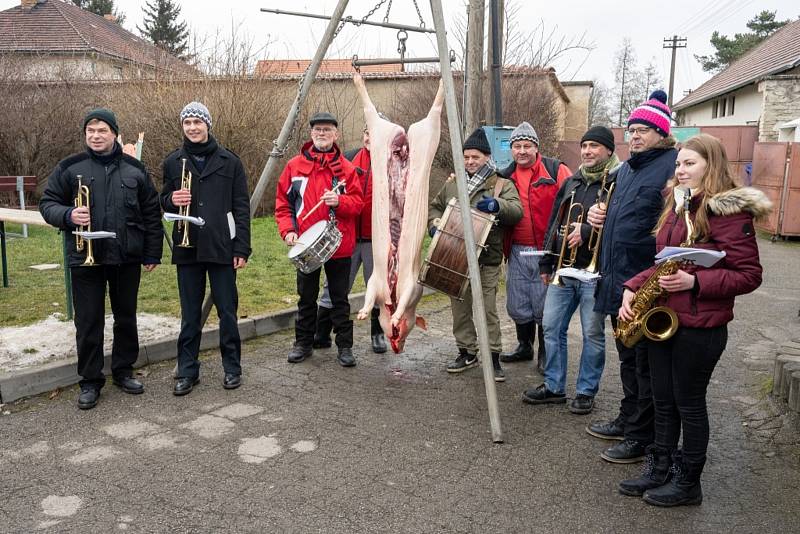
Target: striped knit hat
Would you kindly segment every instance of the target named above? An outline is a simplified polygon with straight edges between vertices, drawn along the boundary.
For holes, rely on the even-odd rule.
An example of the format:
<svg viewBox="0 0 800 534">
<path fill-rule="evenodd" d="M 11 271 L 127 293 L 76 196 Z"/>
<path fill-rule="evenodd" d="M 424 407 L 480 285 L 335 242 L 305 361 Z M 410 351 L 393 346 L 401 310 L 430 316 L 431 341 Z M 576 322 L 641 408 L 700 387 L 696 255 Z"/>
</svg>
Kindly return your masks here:
<svg viewBox="0 0 800 534">
<path fill-rule="evenodd" d="M 539 145 L 539 138 L 533 126 L 527 122 L 521 122 L 512 132 L 509 141 L 512 145 L 515 141 L 522 140 L 527 140 Z"/>
<path fill-rule="evenodd" d="M 628 120 L 628 126 L 639 123 L 654 129 L 662 136 L 667 137 L 670 133 L 671 111 L 666 104 L 668 99 L 666 93 L 661 90 L 656 90 L 650 95 L 649 99 L 633 110 Z"/>
<path fill-rule="evenodd" d="M 207 107 L 203 104 L 197 101 L 193 101 L 186 105 L 180 113 L 180 118 L 181 124 L 186 118 L 193 117 L 199 118 L 205 122 L 210 130 L 212 126 L 212 117 Z"/>
</svg>

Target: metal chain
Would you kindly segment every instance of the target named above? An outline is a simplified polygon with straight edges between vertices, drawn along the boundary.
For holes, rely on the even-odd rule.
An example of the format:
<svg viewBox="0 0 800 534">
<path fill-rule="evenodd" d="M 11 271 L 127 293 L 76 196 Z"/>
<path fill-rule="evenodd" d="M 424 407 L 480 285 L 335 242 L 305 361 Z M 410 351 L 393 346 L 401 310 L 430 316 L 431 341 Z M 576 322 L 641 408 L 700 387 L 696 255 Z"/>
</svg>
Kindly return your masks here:
<svg viewBox="0 0 800 534">
<path fill-rule="evenodd" d="M 384 23 L 388 23 L 389 21 L 389 17 L 392 6 L 392 0 L 389 0 L 388 6 L 384 17 L 383 20 Z"/>
<path fill-rule="evenodd" d="M 362 16 L 361 22 L 355 23 L 357 27 L 358 26 L 363 22 L 367 20 L 384 4 L 388 1 L 389 1 L 390 7 L 391 9 L 391 0 L 380 0 L 363 18 Z"/>
<path fill-rule="evenodd" d="M 425 23 L 418 5 L 417 0 L 412 0 L 418 16 L 420 22 L 420 26 L 421 28 L 425 28 Z"/>
</svg>

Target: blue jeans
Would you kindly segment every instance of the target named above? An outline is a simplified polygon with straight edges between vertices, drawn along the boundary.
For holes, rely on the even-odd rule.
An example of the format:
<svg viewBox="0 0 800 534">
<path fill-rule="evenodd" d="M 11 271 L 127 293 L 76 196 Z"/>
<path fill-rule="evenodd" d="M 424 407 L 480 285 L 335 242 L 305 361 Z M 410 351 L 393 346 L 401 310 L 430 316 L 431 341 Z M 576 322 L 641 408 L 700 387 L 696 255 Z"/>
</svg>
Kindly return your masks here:
<svg viewBox="0 0 800 534">
<path fill-rule="evenodd" d="M 563 286 L 548 285 L 544 308 L 543 325 L 546 353 L 544 372 L 546 388 L 555 393 L 565 393 L 567 366 L 567 333 L 571 317 L 579 306 L 583 337 L 582 350 L 576 386 L 576 393 L 593 397 L 597 393 L 605 362 L 604 315 L 593 310 L 596 282 L 582 282 L 572 278 L 562 277 Z"/>
</svg>

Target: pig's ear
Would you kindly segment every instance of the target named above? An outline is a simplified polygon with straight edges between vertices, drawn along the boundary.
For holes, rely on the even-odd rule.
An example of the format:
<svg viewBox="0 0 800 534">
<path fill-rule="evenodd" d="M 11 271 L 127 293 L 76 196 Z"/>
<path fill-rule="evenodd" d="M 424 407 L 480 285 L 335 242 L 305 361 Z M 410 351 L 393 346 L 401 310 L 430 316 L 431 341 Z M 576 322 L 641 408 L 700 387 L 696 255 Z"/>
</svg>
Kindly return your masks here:
<svg viewBox="0 0 800 534">
<path fill-rule="evenodd" d="M 420 316 L 416 316 L 415 325 L 425 331 L 427 331 L 427 325 L 425 320 L 424 317 Z"/>
</svg>

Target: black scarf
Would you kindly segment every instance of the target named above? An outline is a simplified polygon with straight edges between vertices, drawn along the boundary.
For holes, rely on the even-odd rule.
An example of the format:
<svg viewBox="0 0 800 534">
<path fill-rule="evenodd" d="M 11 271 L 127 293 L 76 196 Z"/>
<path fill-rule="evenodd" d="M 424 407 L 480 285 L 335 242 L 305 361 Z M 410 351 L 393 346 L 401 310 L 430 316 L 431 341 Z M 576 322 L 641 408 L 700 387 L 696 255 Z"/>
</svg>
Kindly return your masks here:
<svg viewBox="0 0 800 534">
<path fill-rule="evenodd" d="M 122 147 L 118 142 L 114 141 L 113 147 L 109 153 L 103 154 L 94 151 L 87 146 L 86 150 L 90 157 L 91 157 L 100 163 L 104 166 L 107 166 L 122 155 Z"/>
<path fill-rule="evenodd" d="M 670 135 L 662 139 L 652 148 L 639 153 L 632 154 L 627 162 L 634 171 L 646 165 L 654 160 L 666 151 L 674 148 L 676 143 L 675 138 Z"/>
<path fill-rule="evenodd" d="M 194 143 L 184 136 L 183 143 L 184 150 L 192 156 L 204 158 L 209 156 L 215 152 L 218 148 L 217 140 L 209 133 L 208 140 L 204 143 Z"/>
</svg>

